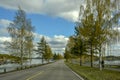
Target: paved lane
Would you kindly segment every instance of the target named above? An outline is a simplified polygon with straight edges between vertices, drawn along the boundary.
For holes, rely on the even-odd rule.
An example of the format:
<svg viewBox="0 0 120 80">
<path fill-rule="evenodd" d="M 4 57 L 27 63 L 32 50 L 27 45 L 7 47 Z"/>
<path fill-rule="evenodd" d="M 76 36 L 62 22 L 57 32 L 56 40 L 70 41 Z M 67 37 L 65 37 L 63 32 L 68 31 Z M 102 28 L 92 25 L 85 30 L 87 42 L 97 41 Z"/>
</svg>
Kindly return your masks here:
<svg viewBox="0 0 120 80">
<path fill-rule="evenodd" d="M 6 74 L 1 74 L 0 76 L 0 80 L 82 80 L 76 76 L 64 63 L 63 61 L 57 61 L 57 62 L 50 64 L 34 68 L 20 71 L 8 73 Z"/>
</svg>

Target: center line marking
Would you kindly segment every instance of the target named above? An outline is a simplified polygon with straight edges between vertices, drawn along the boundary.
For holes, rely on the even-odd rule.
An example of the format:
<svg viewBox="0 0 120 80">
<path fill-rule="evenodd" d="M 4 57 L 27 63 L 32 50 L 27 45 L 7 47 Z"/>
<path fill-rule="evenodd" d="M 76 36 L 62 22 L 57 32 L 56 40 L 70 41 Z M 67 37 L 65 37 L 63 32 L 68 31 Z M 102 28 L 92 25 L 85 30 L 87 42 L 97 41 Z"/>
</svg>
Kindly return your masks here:
<svg viewBox="0 0 120 80">
<path fill-rule="evenodd" d="M 31 80 L 39 75 L 43 73 L 43 71 L 40 72 L 26 79 L 27 80 Z"/>
</svg>

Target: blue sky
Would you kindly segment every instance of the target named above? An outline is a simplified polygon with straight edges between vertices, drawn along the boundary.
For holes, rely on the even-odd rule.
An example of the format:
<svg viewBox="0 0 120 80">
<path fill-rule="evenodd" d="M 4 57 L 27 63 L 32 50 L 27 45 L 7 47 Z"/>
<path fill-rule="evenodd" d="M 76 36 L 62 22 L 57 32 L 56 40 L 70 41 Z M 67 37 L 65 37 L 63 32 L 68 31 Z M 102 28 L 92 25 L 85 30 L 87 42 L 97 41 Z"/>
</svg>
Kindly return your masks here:
<svg viewBox="0 0 120 80">
<path fill-rule="evenodd" d="M 49 44 L 54 52 L 56 52 L 63 53 L 68 40 L 68 37 L 74 34 L 74 30 L 75 22 L 77 21 L 79 12 L 79 8 L 82 3 L 83 6 L 83 1 L 85 0 L 0 0 L 0 52 L 2 53 L 5 48 L 5 45 L 2 43 L 5 41 L 10 41 L 10 36 L 9 38 L 8 33 L 6 29 L 10 23 L 14 20 L 15 14 L 18 9 L 18 5 L 19 6 L 26 12 L 27 18 L 30 18 L 32 22 L 32 25 L 35 26 L 35 33 L 34 31 L 35 38 L 34 43 L 36 47 L 36 44 L 40 39 L 43 36 L 45 36 L 46 40 Z M 117 48 L 119 48 L 118 46 Z"/>
<path fill-rule="evenodd" d="M 2 43 L 5 41 L 10 41 L 10 36 L 9 38 L 8 33 L 6 29 L 11 22 L 13 21 L 19 6 L 23 9 L 26 13 L 27 18 L 30 18 L 32 22 L 32 24 L 35 28 L 35 33 L 34 31 L 35 38 L 34 43 L 36 47 L 36 44 L 40 39 L 43 36 L 45 36 L 46 40 L 50 45 L 53 51 L 54 52 L 58 52 L 63 53 L 68 40 L 68 37 L 74 34 L 74 31 L 75 21 L 77 21 L 77 19 L 79 11 L 79 7 L 81 0 L 46 0 L 30 0 L 32 1 L 26 0 L 0 0 L 0 44 L 1 52 L 5 52 L 3 51 L 2 51 L 5 47 L 6 46 Z"/>
<path fill-rule="evenodd" d="M 51 37 L 55 35 L 63 35 L 68 37 L 74 33 L 74 26 L 75 26 L 74 22 L 68 21 L 64 19 L 58 17 L 54 17 L 45 15 L 31 14 L 29 14 L 28 17 L 31 18 L 33 26 L 35 26 L 35 29 L 37 33 L 46 35 Z"/>
<path fill-rule="evenodd" d="M 75 26 L 74 22 L 63 19 L 63 18 L 51 16 L 45 15 L 28 13 L 26 12 L 27 19 L 28 18 L 30 18 L 32 22 L 32 24 L 35 28 L 35 32 L 33 32 L 39 35 L 46 36 L 52 38 L 55 36 L 63 36 L 67 38 L 71 35 L 75 34 L 74 33 L 74 26 Z M 5 19 L 3 20 L 13 21 L 16 14 L 16 11 L 18 10 L 14 10 L 6 9 L 0 7 L 0 13 L 3 13 L 1 14 L 0 15 L 0 20 Z M 4 37 L 7 36 L 7 31 L 5 35 L 4 36 Z M 37 40 L 41 38 L 39 36 L 39 38 Z M 60 50 L 56 50 L 59 51 L 60 53 Z M 62 49 L 64 47 L 63 45 Z M 5 27 L 7 27 L 6 25 Z"/>
<path fill-rule="evenodd" d="M 51 16 L 38 14 L 34 14 L 28 13 L 26 11 L 27 18 L 30 18 L 32 22 L 32 24 L 35 28 L 35 32 L 39 34 L 41 34 L 52 37 L 52 36 L 57 35 L 64 35 L 68 37 L 73 34 L 74 34 L 74 29 L 75 23 L 71 21 L 66 20 L 62 18 L 58 17 Z M 2 8 L 0 6 L 0 14 L 1 12 L 0 17 L 0 19 L 6 19 L 12 21 L 13 21 L 16 14 L 15 14 L 17 10 L 13 10 Z"/>
</svg>

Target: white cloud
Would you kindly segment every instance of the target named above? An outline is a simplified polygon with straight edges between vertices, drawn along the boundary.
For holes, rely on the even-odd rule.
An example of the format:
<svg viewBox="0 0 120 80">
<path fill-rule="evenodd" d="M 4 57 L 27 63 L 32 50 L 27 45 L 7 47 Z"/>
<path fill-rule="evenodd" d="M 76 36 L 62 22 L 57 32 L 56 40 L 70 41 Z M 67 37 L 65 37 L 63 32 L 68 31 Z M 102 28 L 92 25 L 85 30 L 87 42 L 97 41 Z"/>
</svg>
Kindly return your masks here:
<svg viewBox="0 0 120 80">
<path fill-rule="evenodd" d="M 0 37 L 0 42 L 2 42 L 2 43 L 6 41 L 10 42 L 11 40 L 11 38 L 9 37 Z"/>
<path fill-rule="evenodd" d="M 5 19 L 0 19 L 0 52 L 3 53 L 1 52 L 6 52 L 5 47 L 4 41 L 5 42 L 6 41 L 10 42 L 11 40 L 11 38 L 6 36 L 8 36 L 7 26 L 8 27 L 10 23 L 11 23 L 13 22 Z"/>
<path fill-rule="evenodd" d="M 22 6 L 20 7 L 26 11 L 26 12 L 31 13 L 48 15 L 57 17 L 61 17 L 70 21 L 76 21 L 78 16 L 79 11 L 79 7 L 83 0 L 0 0 L 0 6 L 4 8 L 9 9 L 17 10 L 19 5 L 20 6 Z"/>
<path fill-rule="evenodd" d="M 6 45 L 4 43 L 5 41 L 10 42 L 11 40 L 11 38 L 9 37 L 0 37 L 0 53 L 7 53 L 5 49 L 6 49 Z"/>
<path fill-rule="evenodd" d="M 5 19 L 0 19 L 0 36 L 6 36 L 8 34 L 7 27 L 8 27 L 10 23 L 11 23 L 13 22 Z"/>
<path fill-rule="evenodd" d="M 56 35 L 52 38 L 51 38 L 48 40 L 47 41 L 50 45 L 53 51 L 54 52 L 63 53 L 68 40 L 68 38 L 62 35 Z"/>
<path fill-rule="evenodd" d="M 58 52 L 63 53 L 68 40 L 68 38 L 62 35 L 55 35 L 54 37 L 44 36 L 46 35 L 42 35 L 35 33 L 34 32 L 35 38 L 35 45 L 37 46 L 36 42 L 39 42 L 42 37 L 43 36 L 45 37 L 45 39 L 51 47 L 53 52 Z"/>
<path fill-rule="evenodd" d="M 33 33 L 35 38 L 34 41 L 35 47 L 37 45 L 37 41 L 38 43 L 40 39 L 44 36 L 46 40 L 49 44 L 51 47 L 54 53 L 55 52 L 64 52 L 64 49 L 67 43 L 68 38 L 62 35 L 55 35 L 52 37 L 47 36 L 35 33 Z M 2 19 L 0 21 L 0 43 L 1 45 L 0 46 L 2 50 L 4 48 L 4 44 L 2 44 L 6 41 L 11 41 L 11 38 L 6 36 L 7 33 L 8 35 L 7 30 L 6 28 L 10 25 L 8 24 L 13 22 L 8 20 Z"/>
<path fill-rule="evenodd" d="M 64 17 L 66 19 L 73 21 L 77 21 L 78 19 L 79 11 L 73 11 L 69 12 L 62 13 L 58 16 Z"/>
<path fill-rule="evenodd" d="M 8 27 L 10 23 L 11 23 L 13 22 L 5 19 L 0 19 L 0 26 L 3 27 Z"/>
<path fill-rule="evenodd" d="M 67 44 L 68 38 L 62 35 L 56 35 L 53 37 L 49 37 L 44 35 L 40 35 L 41 34 L 34 33 L 35 38 L 34 43 L 36 49 L 37 45 L 37 41 L 38 43 L 42 37 L 43 36 L 45 37 L 45 39 L 51 47 L 53 52 L 62 53 L 64 52 L 66 44 Z M 0 37 L 0 49 L 1 51 L 5 50 L 5 46 L 4 43 L 5 41 L 9 41 L 10 43 L 11 39 L 10 37 Z"/>
</svg>

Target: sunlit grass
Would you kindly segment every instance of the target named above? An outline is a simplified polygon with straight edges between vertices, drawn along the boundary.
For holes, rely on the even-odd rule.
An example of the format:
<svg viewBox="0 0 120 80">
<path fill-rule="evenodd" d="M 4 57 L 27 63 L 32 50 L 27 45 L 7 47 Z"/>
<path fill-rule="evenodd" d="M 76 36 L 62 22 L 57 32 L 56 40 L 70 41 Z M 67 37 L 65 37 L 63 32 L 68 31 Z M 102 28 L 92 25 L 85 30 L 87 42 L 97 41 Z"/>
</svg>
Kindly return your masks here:
<svg viewBox="0 0 120 80">
<path fill-rule="evenodd" d="M 101 71 L 97 68 L 93 68 L 84 66 L 80 66 L 77 64 L 66 63 L 71 69 L 80 75 L 84 78 L 86 79 L 84 80 L 120 80 L 120 72 L 118 71 L 104 70 Z"/>
</svg>

